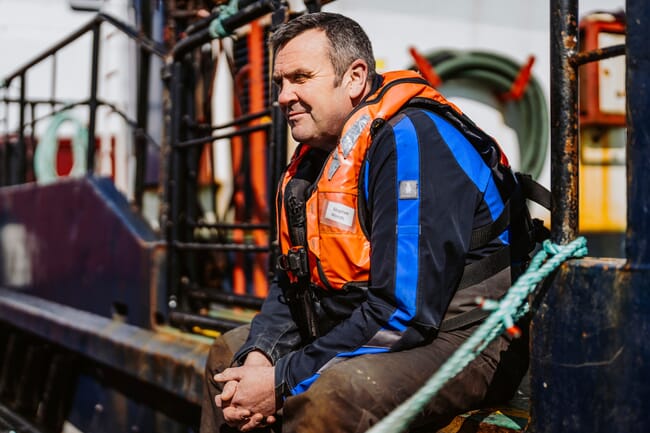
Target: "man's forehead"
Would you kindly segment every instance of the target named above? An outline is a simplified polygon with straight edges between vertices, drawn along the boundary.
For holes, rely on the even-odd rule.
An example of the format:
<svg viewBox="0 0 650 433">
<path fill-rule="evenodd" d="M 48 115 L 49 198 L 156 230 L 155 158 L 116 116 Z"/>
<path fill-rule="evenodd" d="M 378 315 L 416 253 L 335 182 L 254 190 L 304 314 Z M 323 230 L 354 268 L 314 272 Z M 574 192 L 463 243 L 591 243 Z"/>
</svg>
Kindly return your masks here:
<svg viewBox="0 0 650 433">
<path fill-rule="evenodd" d="M 327 48 L 321 43 L 287 44 L 277 52 L 274 60 L 273 71 L 274 78 L 299 73 L 311 73 L 316 70 L 326 68 L 330 61 Z"/>
<path fill-rule="evenodd" d="M 324 31 L 315 29 L 311 29 L 297 35 L 277 49 L 274 58 L 290 56 L 295 53 L 296 54 L 310 53 L 311 55 L 326 51 L 329 44 Z"/>
</svg>

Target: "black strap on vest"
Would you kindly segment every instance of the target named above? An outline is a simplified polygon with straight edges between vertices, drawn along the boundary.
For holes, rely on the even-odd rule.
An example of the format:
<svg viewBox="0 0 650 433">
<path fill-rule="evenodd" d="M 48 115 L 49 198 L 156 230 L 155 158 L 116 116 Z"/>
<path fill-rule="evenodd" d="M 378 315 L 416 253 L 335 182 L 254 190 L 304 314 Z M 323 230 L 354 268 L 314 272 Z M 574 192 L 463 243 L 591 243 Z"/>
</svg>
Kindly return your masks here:
<svg viewBox="0 0 650 433">
<path fill-rule="evenodd" d="M 497 219 L 491 223 L 487 224 L 472 231 L 469 250 L 473 250 L 484 246 L 497 237 L 506 229 L 510 222 L 510 201 L 508 201 L 503 210 Z"/>
<path fill-rule="evenodd" d="M 525 227 L 525 233 L 518 233 L 524 239 L 513 239 L 511 247 L 506 246 L 480 260 L 465 266 L 462 278 L 458 286 L 457 291 L 463 290 L 487 279 L 510 266 L 513 254 L 512 248 L 516 248 L 515 256 L 519 258 L 531 252 L 536 242 L 541 242 L 550 236 L 549 230 L 544 227 L 542 221 L 538 219 L 531 219 L 526 206 L 526 200 L 531 200 L 550 210 L 551 204 L 551 194 L 547 189 L 532 179 L 530 175 L 515 173 L 519 188 L 513 194 L 499 217 L 491 223 L 474 230 L 471 237 L 470 250 L 483 247 L 502 233 L 511 224 L 511 217 L 515 220 L 520 220 Z M 453 317 L 443 320 L 439 328 L 440 331 L 446 332 L 461 328 L 485 319 L 491 313 L 478 307 Z M 515 210 L 510 208 L 515 201 Z"/>
<path fill-rule="evenodd" d="M 462 328 L 468 325 L 484 320 L 490 313 L 490 312 L 481 308 L 475 308 L 466 312 L 448 319 L 445 319 L 441 324 L 439 328 L 439 332 L 447 332 Z"/>
<path fill-rule="evenodd" d="M 484 257 L 481 259 L 465 266 L 462 278 L 458 286 L 457 291 L 462 290 L 477 284 L 500 272 L 510 266 L 510 249 L 508 246 L 504 246 L 493 253 Z"/>
<path fill-rule="evenodd" d="M 310 287 L 311 283 L 307 250 L 305 197 L 307 188 L 311 185 L 306 179 L 293 178 L 288 183 L 285 189 L 284 206 L 289 229 L 289 235 L 292 246 L 286 253 L 279 256 L 277 264 L 278 268 L 293 275 L 298 280 L 290 285 L 284 290 L 284 296 L 304 342 L 311 342 L 319 336 L 319 328 L 314 299 L 314 295 Z"/>
</svg>

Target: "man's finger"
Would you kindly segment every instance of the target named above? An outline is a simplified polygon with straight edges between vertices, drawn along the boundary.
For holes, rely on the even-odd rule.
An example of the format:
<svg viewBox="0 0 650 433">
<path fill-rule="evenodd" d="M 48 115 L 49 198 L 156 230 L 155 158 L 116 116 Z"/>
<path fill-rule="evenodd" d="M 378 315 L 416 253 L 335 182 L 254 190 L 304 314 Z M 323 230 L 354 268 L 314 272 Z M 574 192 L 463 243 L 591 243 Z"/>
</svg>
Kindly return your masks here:
<svg viewBox="0 0 650 433">
<path fill-rule="evenodd" d="M 250 420 L 251 414 L 249 410 L 237 407 L 229 406 L 223 409 L 224 420 L 225 420 L 227 424 L 233 427 L 238 427 L 251 421 Z"/>
<path fill-rule="evenodd" d="M 221 393 L 220 396 L 223 401 L 228 401 L 232 400 L 233 397 L 237 388 L 238 382 L 234 381 L 229 381 L 224 385 Z"/>
<path fill-rule="evenodd" d="M 240 427 L 239 430 L 243 432 L 251 431 L 252 430 L 261 427 L 262 427 L 266 424 L 264 422 L 265 418 L 262 414 L 258 413 L 250 417 L 249 421 Z"/>
<path fill-rule="evenodd" d="M 240 371 L 241 367 L 237 368 L 228 368 L 221 372 L 213 376 L 214 381 L 219 382 L 226 382 L 234 380 L 240 380 L 242 376 Z"/>
</svg>

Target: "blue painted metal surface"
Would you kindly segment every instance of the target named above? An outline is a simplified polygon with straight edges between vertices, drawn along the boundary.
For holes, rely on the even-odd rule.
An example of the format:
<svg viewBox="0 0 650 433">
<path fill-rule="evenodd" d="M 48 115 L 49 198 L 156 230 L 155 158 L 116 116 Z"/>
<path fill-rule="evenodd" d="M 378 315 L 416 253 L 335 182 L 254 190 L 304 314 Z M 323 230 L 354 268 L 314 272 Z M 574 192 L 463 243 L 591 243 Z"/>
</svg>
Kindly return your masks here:
<svg viewBox="0 0 650 433">
<path fill-rule="evenodd" d="M 66 179 L 50 185 L 25 184 L 0 190 L 0 230 L 3 246 L 0 250 L 0 287 L 11 288 L 106 317 L 118 315 L 129 323 L 151 329 L 154 314 L 158 311 L 164 313 L 164 304 L 158 305 L 157 292 L 164 293 L 164 287 L 160 287 L 157 273 L 164 259 L 164 248 L 143 220 L 131 211 L 127 202 L 110 180 L 89 177 L 81 179 Z"/>
</svg>

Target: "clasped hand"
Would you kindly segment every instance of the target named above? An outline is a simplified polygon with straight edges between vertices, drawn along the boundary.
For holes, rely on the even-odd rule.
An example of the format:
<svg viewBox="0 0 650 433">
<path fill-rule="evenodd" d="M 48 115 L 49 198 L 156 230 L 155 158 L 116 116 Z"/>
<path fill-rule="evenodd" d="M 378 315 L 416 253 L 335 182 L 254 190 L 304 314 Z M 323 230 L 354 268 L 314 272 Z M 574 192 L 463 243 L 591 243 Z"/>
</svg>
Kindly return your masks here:
<svg viewBox="0 0 650 433">
<path fill-rule="evenodd" d="M 244 432 L 275 422 L 275 384 L 274 369 L 267 357 L 259 352 L 251 352 L 247 357 L 245 363 L 240 367 L 229 368 L 214 376 L 214 381 L 224 383 L 222 393 L 215 397 L 215 404 L 222 409 L 225 420 L 227 424 Z"/>
</svg>

